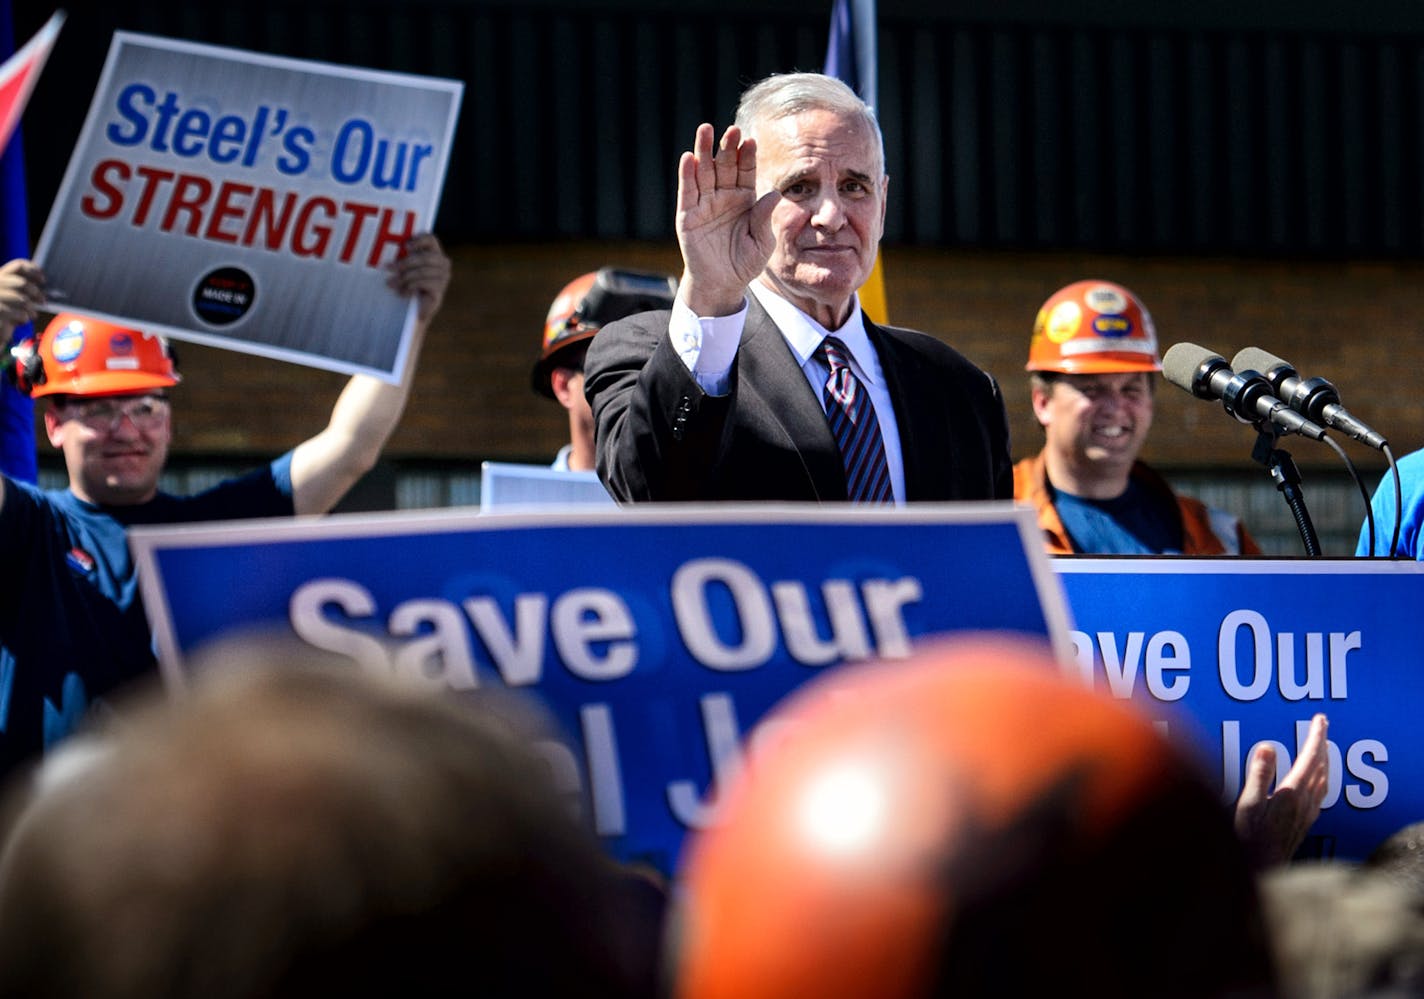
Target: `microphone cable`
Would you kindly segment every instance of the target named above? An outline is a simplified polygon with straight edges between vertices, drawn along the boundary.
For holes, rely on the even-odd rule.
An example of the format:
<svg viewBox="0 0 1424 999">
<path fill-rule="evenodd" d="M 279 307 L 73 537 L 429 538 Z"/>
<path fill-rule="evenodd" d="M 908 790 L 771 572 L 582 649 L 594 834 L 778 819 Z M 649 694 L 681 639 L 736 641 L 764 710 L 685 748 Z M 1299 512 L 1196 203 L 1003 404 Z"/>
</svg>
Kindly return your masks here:
<svg viewBox="0 0 1424 999">
<path fill-rule="evenodd" d="M 1387 459 L 1389 467 L 1388 475 L 1393 479 L 1394 509 L 1395 514 L 1392 537 L 1389 550 L 1390 559 L 1398 558 L 1397 551 L 1398 542 L 1401 531 L 1402 511 L 1402 490 L 1400 477 L 1392 450 L 1387 443 L 1382 446 L 1382 450 Z M 1373 519 L 1370 520 L 1371 538 L 1370 552 L 1373 557 L 1374 549 Z"/>
</svg>

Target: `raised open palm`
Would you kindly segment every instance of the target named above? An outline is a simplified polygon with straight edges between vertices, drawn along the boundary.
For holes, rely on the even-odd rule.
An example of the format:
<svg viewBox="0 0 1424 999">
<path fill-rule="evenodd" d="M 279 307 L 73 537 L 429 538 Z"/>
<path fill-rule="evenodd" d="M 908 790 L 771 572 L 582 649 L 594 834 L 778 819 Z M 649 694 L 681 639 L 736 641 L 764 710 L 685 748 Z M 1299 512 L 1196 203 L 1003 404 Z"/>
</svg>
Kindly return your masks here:
<svg viewBox="0 0 1424 999">
<path fill-rule="evenodd" d="M 758 200 L 756 193 L 756 140 L 742 137 L 736 125 L 727 128 L 719 145 L 714 145 L 715 134 L 712 125 L 704 123 L 697 130 L 693 151 L 684 152 L 680 160 L 676 228 L 685 268 L 680 292 L 685 303 L 698 315 L 726 315 L 740 309 L 746 287 L 762 272 L 774 248 L 769 216 L 779 194 L 773 190 Z"/>
</svg>

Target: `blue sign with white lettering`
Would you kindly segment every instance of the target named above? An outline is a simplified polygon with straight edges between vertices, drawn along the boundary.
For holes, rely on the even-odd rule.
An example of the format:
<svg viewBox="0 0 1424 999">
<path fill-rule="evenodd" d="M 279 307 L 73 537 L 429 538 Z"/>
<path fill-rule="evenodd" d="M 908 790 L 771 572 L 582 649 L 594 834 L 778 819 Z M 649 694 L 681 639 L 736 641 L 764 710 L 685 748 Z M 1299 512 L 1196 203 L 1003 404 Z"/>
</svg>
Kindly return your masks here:
<svg viewBox="0 0 1424 999">
<path fill-rule="evenodd" d="M 959 630 L 1006 630 L 1051 636 L 1070 673 L 1117 698 L 1133 698 L 1173 740 L 1195 754 L 1227 802 L 1236 798 L 1249 749 L 1259 741 L 1274 741 L 1281 775 L 1290 767 L 1314 712 L 1330 716 L 1331 787 L 1306 849 L 1324 856 L 1362 857 L 1388 833 L 1424 816 L 1424 796 L 1416 782 L 1424 740 L 1416 724 L 1424 693 L 1413 615 L 1424 602 L 1424 564 L 1378 560 L 1127 558 L 1049 560 L 1041 551 L 1031 514 L 1006 505 L 984 504 L 880 511 L 787 507 L 647 508 L 520 516 L 410 515 L 131 530 L 162 665 L 171 682 L 182 682 L 186 661 L 204 644 L 242 627 L 276 630 L 371 669 L 400 672 L 459 690 L 497 684 L 539 695 L 566 733 L 557 769 L 575 777 L 586 812 L 612 852 L 671 870 L 684 833 L 709 821 L 718 783 L 736 770 L 750 729 L 779 699 L 826 667 L 845 660 L 903 656 L 921 638 Z"/>
<path fill-rule="evenodd" d="M 1029 513 L 1006 504 L 962 505 L 901 510 L 747 507 L 617 510 L 533 516 L 396 516 L 131 530 L 164 675 L 181 684 L 186 661 L 204 644 L 240 628 L 283 633 L 374 670 L 396 671 L 461 690 L 493 684 L 538 693 L 568 736 L 558 771 L 578 775 L 586 812 L 613 853 L 670 871 L 685 832 L 709 822 L 717 782 L 737 769 L 746 732 L 784 695 L 829 665 L 848 660 L 904 657 L 918 638 L 964 629 L 1012 631 L 1061 638 L 1067 633 L 1061 594 Z"/>
<path fill-rule="evenodd" d="M 1054 560 L 1076 621 L 1071 636 L 1077 670 L 1117 697 L 1134 697 L 1181 741 L 1192 744 L 1229 801 L 1240 791 L 1245 757 L 1258 741 L 1276 742 L 1278 774 L 1283 776 L 1303 743 L 1312 714 L 1323 711 L 1330 719 L 1330 783 L 1323 811 L 1305 848 L 1320 855 L 1362 858 L 1388 834 L 1424 816 L 1424 789 L 1417 783 L 1424 744 L 1417 720 L 1424 705 L 1424 672 L 1414 614 L 1424 603 L 1424 565 L 1412 562 L 1353 559 L 1064 559 Z"/>
</svg>

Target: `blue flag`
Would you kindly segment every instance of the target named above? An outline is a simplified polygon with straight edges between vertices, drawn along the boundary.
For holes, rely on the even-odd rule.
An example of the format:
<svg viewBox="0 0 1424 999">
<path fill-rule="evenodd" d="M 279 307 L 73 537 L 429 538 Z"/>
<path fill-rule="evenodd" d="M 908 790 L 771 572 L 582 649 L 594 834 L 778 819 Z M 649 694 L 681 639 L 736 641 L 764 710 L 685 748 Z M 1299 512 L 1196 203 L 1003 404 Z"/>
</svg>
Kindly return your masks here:
<svg viewBox="0 0 1424 999">
<path fill-rule="evenodd" d="M 833 0 L 830 27 L 824 73 L 844 81 L 872 108 L 877 106 L 876 31 L 876 15 L 875 0 Z"/>
<path fill-rule="evenodd" d="M 877 103 L 877 75 L 876 58 L 877 40 L 875 0 L 833 0 L 824 73 L 842 80 L 874 109 Z M 872 272 L 858 292 L 862 309 L 873 322 L 884 324 L 888 322 L 888 309 L 881 259 L 878 253 Z"/>
<path fill-rule="evenodd" d="M 33 407 L 32 401 L 5 380 L 0 378 L 0 471 L 18 480 L 34 482 L 37 477 Z M 0 156 L 0 263 L 29 255 L 28 222 L 26 204 L 21 135 L 18 127 Z M 0 0 L 0 62 L 15 52 L 10 0 Z M 31 325 L 27 324 L 15 330 L 14 340 L 33 336 Z"/>
</svg>

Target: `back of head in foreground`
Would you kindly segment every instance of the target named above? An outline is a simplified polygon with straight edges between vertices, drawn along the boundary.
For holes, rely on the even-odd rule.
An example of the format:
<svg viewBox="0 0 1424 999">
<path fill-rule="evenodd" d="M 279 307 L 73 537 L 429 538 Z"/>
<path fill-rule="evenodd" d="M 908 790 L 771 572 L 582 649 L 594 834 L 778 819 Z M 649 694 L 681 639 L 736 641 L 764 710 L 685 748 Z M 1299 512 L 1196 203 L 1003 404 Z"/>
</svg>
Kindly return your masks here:
<svg viewBox="0 0 1424 999">
<path fill-rule="evenodd" d="M 532 748 L 527 717 L 359 674 L 283 663 L 281 669 L 210 671 L 181 702 L 151 702 L 106 736 L 91 760 L 40 790 L 15 825 L 0 862 L 0 994 L 40 997 L 228 997 L 336 995 L 624 995 L 608 913 L 610 875 L 591 837 L 575 826 Z"/>
<path fill-rule="evenodd" d="M 1264 873 L 1261 882 L 1264 906 L 1285 999 L 1397 999 L 1424 994 L 1424 898 L 1380 868 L 1340 861 L 1318 861 L 1278 866 Z"/>
<path fill-rule="evenodd" d="M 1414 821 L 1390 834 L 1372 850 L 1366 861 L 1367 865 L 1382 872 L 1387 877 L 1424 899 L 1424 821 Z"/>
<path fill-rule="evenodd" d="M 731 789 L 720 821 L 690 845 L 668 964 L 681 999 L 750 999 L 1014 995 L 1171 996 L 1271 996 L 1273 975 L 1252 875 L 1221 803 L 1196 773 L 1133 710 L 1065 681 L 1045 648 L 1020 639 L 984 637 L 952 641 L 901 663 L 851 667 L 812 683 L 774 714 L 781 726 L 752 757 L 743 781 Z"/>
</svg>

